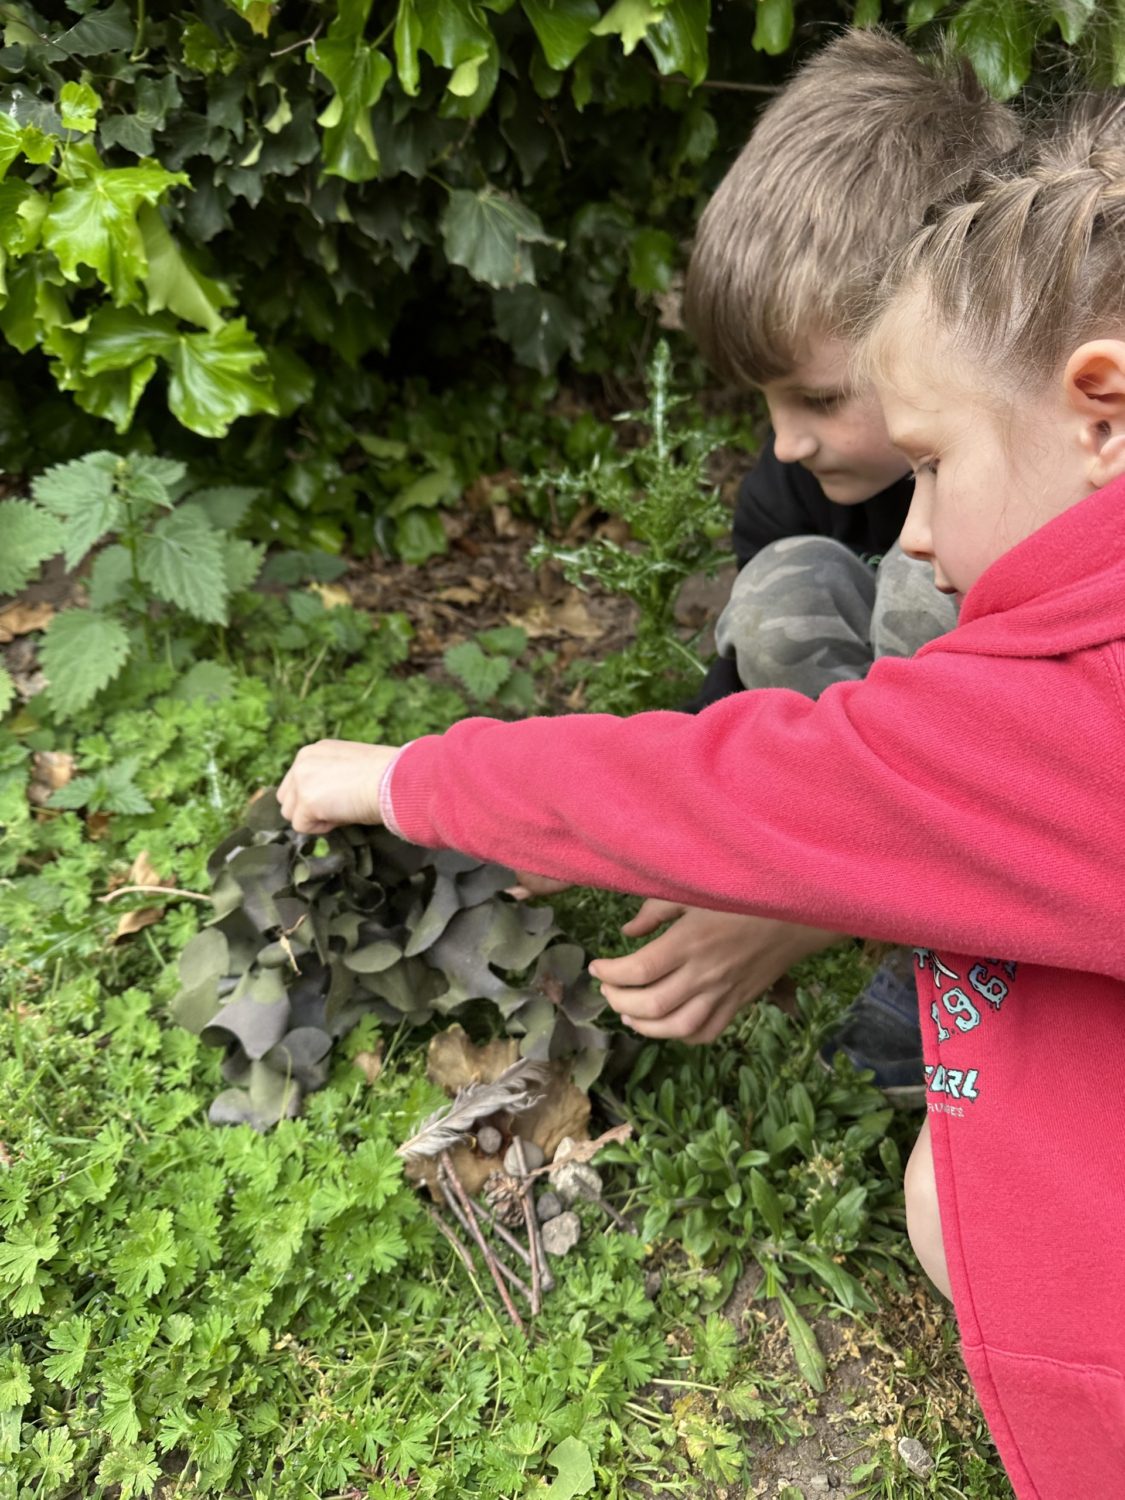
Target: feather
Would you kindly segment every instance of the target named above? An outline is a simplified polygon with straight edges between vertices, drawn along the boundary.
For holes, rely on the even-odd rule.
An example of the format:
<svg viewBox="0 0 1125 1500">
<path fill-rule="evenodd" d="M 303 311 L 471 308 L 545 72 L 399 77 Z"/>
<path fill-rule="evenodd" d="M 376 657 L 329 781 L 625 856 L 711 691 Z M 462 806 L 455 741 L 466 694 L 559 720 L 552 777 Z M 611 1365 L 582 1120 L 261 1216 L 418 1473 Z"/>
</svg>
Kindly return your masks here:
<svg viewBox="0 0 1125 1500">
<path fill-rule="evenodd" d="M 396 1149 L 402 1157 L 435 1156 L 457 1144 L 481 1120 L 499 1112 L 518 1114 L 529 1108 L 542 1097 L 549 1069 L 545 1063 L 535 1060 L 521 1059 L 506 1069 L 491 1083 L 473 1083 L 459 1090 L 451 1103 L 430 1115 L 409 1140 Z"/>
</svg>

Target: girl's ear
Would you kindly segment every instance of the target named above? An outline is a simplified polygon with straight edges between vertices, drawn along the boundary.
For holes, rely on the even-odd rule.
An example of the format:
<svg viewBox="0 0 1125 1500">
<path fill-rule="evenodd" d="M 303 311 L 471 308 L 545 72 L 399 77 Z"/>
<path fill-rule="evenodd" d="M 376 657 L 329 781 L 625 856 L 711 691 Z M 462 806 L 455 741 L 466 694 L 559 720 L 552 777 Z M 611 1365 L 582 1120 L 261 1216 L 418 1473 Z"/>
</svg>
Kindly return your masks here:
<svg viewBox="0 0 1125 1500">
<path fill-rule="evenodd" d="M 1070 356 L 1064 374 L 1064 385 L 1067 404 L 1080 421 L 1079 438 L 1087 457 L 1087 477 L 1094 489 L 1125 473 L 1125 340 L 1102 339 L 1084 343 Z"/>
</svg>

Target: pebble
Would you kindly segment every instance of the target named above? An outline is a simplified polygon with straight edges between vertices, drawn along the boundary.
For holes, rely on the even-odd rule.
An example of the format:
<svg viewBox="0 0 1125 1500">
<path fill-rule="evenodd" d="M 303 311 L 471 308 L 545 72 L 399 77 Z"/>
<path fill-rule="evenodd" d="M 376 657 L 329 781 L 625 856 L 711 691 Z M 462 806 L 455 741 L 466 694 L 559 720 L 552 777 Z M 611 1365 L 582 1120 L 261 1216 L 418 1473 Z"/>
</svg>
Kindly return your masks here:
<svg viewBox="0 0 1125 1500">
<path fill-rule="evenodd" d="M 569 1205 L 580 1199 L 595 1200 L 601 1197 L 603 1188 L 602 1179 L 597 1170 L 588 1164 L 568 1161 L 550 1170 L 549 1179 L 553 1188 L 563 1202 Z"/>
<path fill-rule="evenodd" d="M 477 1132 L 477 1146 L 481 1154 L 485 1156 L 492 1156 L 497 1154 L 502 1144 L 502 1134 L 496 1127 L 485 1125 Z"/>
<path fill-rule="evenodd" d="M 919 1477 L 927 1477 L 934 1469 L 934 1461 L 923 1444 L 916 1439 L 905 1437 L 898 1440 L 897 1448 L 899 1455 L 908 1469 Z"/>
<path fill-rule="evenodd" d="M 558 1216 L 563 1210 L 562 1201 L 556 1193 L 548 1191 L 540 1194 L 536 1202 L 536 1212 L 540 1222 L 544 1223 Z"/>
<path fill-rule="evenodd" d="M 515 1138 L 504 1155 L 503 1163 L 505 1171 L 514 1176 L 522 1176 L 517 1154 L 516 1139 L 520 1140 L 527 1171 L 532 1171 L 545 1164 L 545 1153 L 535 1142 Z"/>
<path fill-rule="evenodd" d="M 810 1476 L 807 1482 L 810 1489 L 818 1491 L 826 1491 L 830 1489 L 830 1480 L 828 1474 L 815 1474 Z"/>
<path fill-rule="evenodd" d="M 576 1148 L 576 1143 L 574 1139 L 565 1135 L 558 1143 L 552 1159 L 555 1164 L 560 1164 L 573 1154 Z"/>
<path fill-rule="evenodd" d="M 542 1227 L 541 1234 L 543 1245 L 547 1252 L 554 1256 L 563 1256 L 578 1243 L 581 1231 L 581 1222 L 574 1212 L 563 1212 L 547 1221 Z"/>
<path fill-rule="evenodd" d="M 661 1271 L 655 1269 L 646 1273 L 644 1281 L 644 1295 L 649 1300 L 654 1300 L 662 1289 L 663 1276 Z"/>
</svg>

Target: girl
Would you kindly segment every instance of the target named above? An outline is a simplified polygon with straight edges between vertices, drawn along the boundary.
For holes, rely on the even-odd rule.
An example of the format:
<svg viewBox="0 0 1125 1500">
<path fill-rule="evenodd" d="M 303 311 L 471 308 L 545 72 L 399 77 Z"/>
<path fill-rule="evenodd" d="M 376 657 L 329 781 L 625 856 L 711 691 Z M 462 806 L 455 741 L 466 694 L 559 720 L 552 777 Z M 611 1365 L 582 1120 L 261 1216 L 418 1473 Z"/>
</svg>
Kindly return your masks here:
<svg viewBox="0 0 1125 1500">
<path fill-rule="evenodd" d="M 1125 833 L 1125 151 L 1097 145 L 1122 127 L 1118 106 L 1072 130 L 1023 175 L 993 180 L 937 216 L 892 267 L 863 347 L 895 443 L 910 457 L 917 483 L 901 545 L 932 565 L 938 588 L 964 596 L 958 627 L 909 658 L 878 660 L 865 680 L 832 687 L 816 702 L 779 688 L 726 698 L 694 719 L 675 714 L 565 717 L 506 725 L 475 718 L 401 750 L 328 741 L 301 750 L 280 787 L 281 805 L 297 830 L 316 833 L 350 821 L 383 821 L 417 843 L 454 848 L 553 877 L 913 944 L 926 1058 L 929 1115 L 907 1172 L 908 1227 L 924 1267 L 954 1298 L 967 1364 L 1019 1500 L 1118 1500 L 1125 1495 Z"/>
</svg>

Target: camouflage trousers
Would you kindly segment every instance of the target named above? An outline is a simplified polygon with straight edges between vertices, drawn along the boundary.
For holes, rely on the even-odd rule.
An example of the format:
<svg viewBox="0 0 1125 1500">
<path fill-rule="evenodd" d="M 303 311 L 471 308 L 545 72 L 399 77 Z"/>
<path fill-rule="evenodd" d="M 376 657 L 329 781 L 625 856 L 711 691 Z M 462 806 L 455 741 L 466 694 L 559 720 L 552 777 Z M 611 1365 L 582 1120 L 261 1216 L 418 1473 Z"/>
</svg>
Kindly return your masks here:
<svg viewBox="0 0 1125 1500">
<path fill-rule="evenodd" d="M 907 557 L 896 543 L 875 567 L 864 562 L 842 543 L 824 537 L 800 536 L 780 540 L 763 548 L 739 573 L 715 629 L 719 655 L 734 657 L 744 687 L 788 687 L 815 699 L 832 683 L 863 678 L 877 656 L 910 656 L 926 642 L 952 629 L 958 620 L 955 600 L 936 591 L 929 565 Z"/>
</svg>

